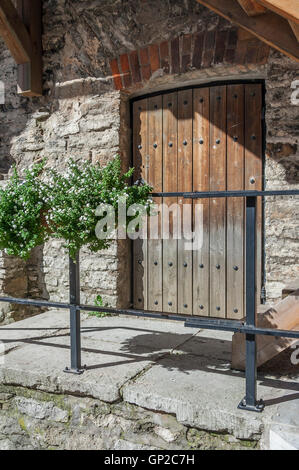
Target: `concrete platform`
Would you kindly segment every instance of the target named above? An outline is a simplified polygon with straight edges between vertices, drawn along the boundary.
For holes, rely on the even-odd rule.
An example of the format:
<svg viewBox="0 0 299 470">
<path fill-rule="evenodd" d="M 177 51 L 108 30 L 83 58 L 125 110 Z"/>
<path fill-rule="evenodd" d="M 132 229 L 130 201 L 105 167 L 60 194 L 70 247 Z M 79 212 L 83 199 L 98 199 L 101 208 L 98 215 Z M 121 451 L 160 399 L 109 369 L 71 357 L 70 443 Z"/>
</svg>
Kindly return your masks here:
<svg viewBox="0 0 299 470">
<path fill-rule="evenodd" d="M 182 323 L 167 321 L 142 319 L 127 317 L 108 317 L 100 319 L 82 314 L 82 362 L 88 367 L 82 376 L 66 374 L 62 371 L 69 363 L 69 348 L 68 311 L 50 311 L 38 316 L 4 327 L 0 328 L 0 340 L 4 345 L 5 352 L 0 357 L 0 383 L 49 392 L 91 397 L 109 403 L 124 401 L 146 409 L 175 415 L 178 422 L 191 427 L 209 431 L 229 434 L 239 439 L 261 439 L 262 448 L 299 448 L 299 376 L 259 375 L 258 396 L 266 402 L 265 411 L 261 414 L 242 411 L 236 408 L 245 393 L 244 374 L 230 369 L 232 335 L 226 332 L 200 331 L 196 329 L 186 329 Z"/>
</svg>

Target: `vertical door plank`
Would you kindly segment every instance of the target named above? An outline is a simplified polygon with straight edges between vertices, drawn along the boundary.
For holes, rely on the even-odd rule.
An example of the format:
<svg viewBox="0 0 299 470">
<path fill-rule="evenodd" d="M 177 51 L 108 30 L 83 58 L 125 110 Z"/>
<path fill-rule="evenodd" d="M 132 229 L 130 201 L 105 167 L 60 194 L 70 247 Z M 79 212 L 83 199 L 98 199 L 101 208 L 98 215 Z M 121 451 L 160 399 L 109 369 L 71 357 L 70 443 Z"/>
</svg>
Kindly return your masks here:
<svg viewBox="0 0 299 470">
<path fill-rule="evenodd" d="M 224 318 L 226 314 L 226 202 L 225 198 L 211 199 L 210 206 L 210 316 Z M 210 93 L 210 189 L 218 191 L 226 189 L 226 86 L 216 86 L 211 88 Z"/>
<path fill-rule="evenodd" d="M 263 185 L 262 182 L 263 173 L 262 154 L 262 118 L 261 114 L 262 110 L 262 88 L 261 84 L 249 84 L 245 86 L 245 190 L 262 190 Z M 262 268 L 262 203 L 261 198 L 258 198 L 257 205 L 257 244 L 256 267 L 256 279 L 257 303 L 260 303 L 261 288 L 262 278 L 261 280 Z"/>
<path fill-rule="evenodd" d="M 193 112 L 192 108 L 193 100 L 193 94 L 191 89 L 178 92 L 178 191 L 192 191 L 193 170 L 192 147 L 192 122 Z M 192 270 L 192 250 L 186 251 L 186 242 L 189 243 L 183 233 L 179 241 L 178 239 L 178 313 L 192 314 L 193 303 L 192 300 L 192 279 L 193 275 Z M 181 208 L 181 218 L 183 222 L 183 211 L 184 204 L 190 209 L 190 217 L 192 222 L 192 200 L 185 200 L 179 199 L 179 204 Z M 189 228 L 192 230 L 192 224 Z M 184 228 L 182 223 L 182 229 Z"/>
<path fill-rule="evenodd" d="M 153 192 L 161 192 L 163 189 L 163 166 L 162 162 L 163 150 L 162 127 L 162 117 L 163 113 L 162 106 L 162 95 L 148 98 L 148 147 L 149 167 L 148 182 L 154 188 Z M 161 214 L 159 214 L 159 228 L 158 239 L 152 239 L 152 233 L 148 242 L 148 310 L 161 311 L 163 306 L 162 285 L 162 250 L 161 227 Z M 155 203 L 160 204 L 162 199 L 156 198 Z"/>
<path fill-rule="evenodd" d="M 244 200 L 241 198 L 228 198 L 227 201 L 227 318 L 232 319 L 242 319 L 244 316 L 244 213 Z M 244 85 L 232 85 L 227 87 L 227 190 L 244 190 Z"/>
<path fill-rule="evenodd" d="M 148 123 L 147 99 L 146 99 L 133 103 L 133 164 L 135 169 L 134 176 L 134 181 L 135 181 L 141 178 L 147 181 L 148 179 L 148 164 L 146 159 L 147 155 Z M 133 243 L 133 295 L 133 304 L 135 309 L 147 309 L 147 240 L 136 239 Z"/>
<path fill-rule="evenodd" d="M 193 191 L 209 191 L 210 187 L 209 152 L 210 147 L 209 142 L 210 135 L 209 134 L 210 123 L 209 118 L 209 88 L 194 89 L 193 98 L 193 113 L 194 118 L 193 125 Z M 202 243 L 197 250 L 193 250 L 193 315 L 208 316 L 210 307 L 210 286 L 209 265 L 210 261 L 209 216 L 209 209 L 210 203 L 209 199 L 194 200 L 194 212 L 197 206 L 201 207 L 202 213 L 202 227 L 199 227 L 202 233 Z"/>
<path fill-rule="evenodd" d="M 177 255 L 178 241 L 176 237 L 177 223 L 177 216 L 176 211 L 172 212 L 171 208 L 175 208 L 177 205 L 177 198 L 164 198 L 163 203 L 165 207 L 163 214 L 162 225 L 169 235 L 169 239 L 163 239 L 163 312 L 177 313 L 177 289 L 178 281 L 177 270 L 178 266 L 177 261 Z M 177 140 L 178 136 L 177 103 L 177 92 L 163 95 L 163 192 L 177 192 L 177 177 L 178 153 Z M 166 206 L 170 209 L 167 211 Z"/>
</svg>

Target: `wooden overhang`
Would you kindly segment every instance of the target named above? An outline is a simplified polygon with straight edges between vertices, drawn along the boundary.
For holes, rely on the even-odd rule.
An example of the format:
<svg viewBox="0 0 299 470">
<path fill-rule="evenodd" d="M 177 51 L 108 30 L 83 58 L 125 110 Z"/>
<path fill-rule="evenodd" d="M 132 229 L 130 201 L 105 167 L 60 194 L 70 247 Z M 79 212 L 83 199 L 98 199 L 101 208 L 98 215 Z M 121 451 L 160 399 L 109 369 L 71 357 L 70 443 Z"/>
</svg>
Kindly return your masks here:
<svg viewBox="0 0 299 470">
<path fill-rule="evenodd" d="M 279 51 L 293 59 L 299 62 L 299 0 L 200 0 L 196 0 L 201 4 L 214 11 L 228 20 L 238 25 Z"/>
</svg>

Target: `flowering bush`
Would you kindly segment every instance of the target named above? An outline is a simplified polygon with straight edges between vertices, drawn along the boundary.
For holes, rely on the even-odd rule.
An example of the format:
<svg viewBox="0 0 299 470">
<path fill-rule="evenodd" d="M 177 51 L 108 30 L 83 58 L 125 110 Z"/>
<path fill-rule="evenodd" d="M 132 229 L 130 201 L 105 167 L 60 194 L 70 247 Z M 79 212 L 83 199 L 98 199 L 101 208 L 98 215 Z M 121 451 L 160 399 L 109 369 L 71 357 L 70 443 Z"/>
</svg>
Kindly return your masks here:
<svg viewBox="0 0 299 470">
<path fill-rule="evenodd" d="M 95 252 L 108 247 L 111 240 L 107 238 L 98 238 L 96 234 L 96 224 L 106 216 L 105 212 L 98 214 L 96 209 L 103 204 L 113 209 L 116 223 L 119 209 L 119 200 L 125 200 L 127 208 L 134 204 L 140 204 L 149 210 L 150 205 L 149 196 L 152 188 L 146 184 L 138 185 L 128 185 L 134 171 L 133 167 L 126 173 L 122 175 L 120 157 L 117 157 L 104 168 L 99 165 L 93 166 L 86 162 L 80 165 L 71 161 L 66 175 L 62 175 L 51 169 L 47 183 L 42 181 L 40 177 L 44 164 L 35 165 L 32 170 L 26 171 L 23 181 L 15 169 L 11 179 L 5 189 L 0 190 L 0 249 L 5 250 L 7 254 L 21 257 L 27 259 L 33 247 L 43 244 L 50 237 L 63 239 L 71 257 L 75 258 L 76 252 L 84 246 L 88 246 L 91 251 Z M 125 221 L 126 227 L 134 216 L 126 216 Z"/>
<path fill-rule="evenodd" d="M 71 257 L 75 258 L 76 253 L 81 247 L 86 246 L 94 252 L 107 248 L 111 242 L 110 238 L 102 239 L 97 237 L 95 227 L 100 219 L 105 217 L 105 212 L 101 215 L 95 210 L 101 205 L 107 205 L 114 210 L 115 222 L 117 222 L 119 203 L 119 199 L 126 200 L 127 207 L 137 203 L 148 208 L 150 203 L 148 198 L 152 188 L 146 184 L 133 186 L 128 184 L 133 174 L 134 168 L 130 169 L 127 173 L 122 174 L 120 157 L 116 157 L 103 168 L 99 165 L 93 166 L 86 162 L 80 165 L 71 161 L 68 173 L 64 175 L 58 174 L 57 171 L 51 170 L 52 177 L 51 206 L 46 218 L 53 237 L 63 239 Z M 134 217 L 126 217 L 126 226 L 130 221 Z"/>
<path fill-rule="evenodd" d="M 47 210 L 47 198 L 48 190 L 46 185 L 41 183 L 40 176 L 44 164 L 36 164 L 32 170 L 27 170 L 23 179 L 22 179 L 15 168 L 13 174 L 5 189 L 0 189 L 0 249 L 5 251 L 8 255 L 12 255 L 27 259 L 32 249 L 37 246 L 43 244 L 48 237 L 47 229 L 41 222 L 41 213 Z"/>
</svg>

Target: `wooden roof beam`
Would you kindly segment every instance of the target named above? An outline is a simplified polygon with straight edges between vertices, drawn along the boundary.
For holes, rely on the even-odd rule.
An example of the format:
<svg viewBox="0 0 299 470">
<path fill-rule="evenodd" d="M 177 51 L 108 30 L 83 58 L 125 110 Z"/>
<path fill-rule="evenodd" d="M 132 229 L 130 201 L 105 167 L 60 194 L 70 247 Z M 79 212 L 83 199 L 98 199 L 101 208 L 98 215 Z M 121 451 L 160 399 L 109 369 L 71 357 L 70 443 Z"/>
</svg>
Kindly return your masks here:
<svg viewBox="0 0 299 470">
<path fill-rule="evenodd" d="M 268 9 L 291 21 L 296 22 L 294 23 L 299 24 L 299 9 L 298 0 L 255 0 L 260 4 L 264 6 Z"/>
<path fill-rule="evenodd" d="M 243 9 L 247 14 L 249 16 L 257 16 L 265 13 L 267 10 L 266 8 L 255 1 L 253 0 L 238 0 L 238 2 Z"/>
<path fill-rule="evenodd" d="M 26 28 L 20 18 L 11 0 L 0 0 L 0 33 L 17 64 L 22 64 L 30 61 L 32 52 L 32 46 L 29 34 Z"/>
<path fill-rule="evenodd" d="M 294 23 L 296 22 L 289 21 L 289 23 L 296 38 L 299 43 L 299 24 Z"/>
<path fill-rule="evenodd" d="M 18 93 L 24 96 L 40 96 L 42 93 L 42 43 L 41 39 L 42 31 L 42 0 L 17 0 L 17 10 L 11 0 L 0 0 L 0 34 L 3 38 L 15 61 L 18 65 Z"/>
<path fill-rule="evenodd" d="M 248 16 L 236 0 L 206 0 L 196 0 L 201 4 L 214 11 L 228 20 L 238 25 L 279 51 L 293 59 L 299 62 L 299 49 L 297 40 L 287 20 L 283 18 L 271 11 L 267 11 L 263 15 L 252 17 Z"/>
<path fill-rule="evenodd" d="M 29 33 L 31 42 L 31 61 L 25 64 L 18 65 L 18 93 L 24 96 L 29 96 L 29 97 L 42 95 L 42 0 L 17 0 L 17 11 L 19 15 Z"/>
</svg>

